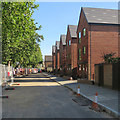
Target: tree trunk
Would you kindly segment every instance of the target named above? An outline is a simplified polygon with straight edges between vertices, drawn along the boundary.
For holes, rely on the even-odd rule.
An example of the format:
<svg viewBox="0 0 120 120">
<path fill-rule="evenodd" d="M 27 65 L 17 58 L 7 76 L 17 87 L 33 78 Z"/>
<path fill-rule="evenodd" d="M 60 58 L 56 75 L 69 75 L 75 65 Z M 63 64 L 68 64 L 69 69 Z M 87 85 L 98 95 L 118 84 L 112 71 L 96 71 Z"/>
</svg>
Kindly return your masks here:
<svg viewBox="0 0 120 120">
<path fill-rule="evenodd" d="M 8 71 L 10 71 L 10 61 L 8 61 Z"/>
</svg>

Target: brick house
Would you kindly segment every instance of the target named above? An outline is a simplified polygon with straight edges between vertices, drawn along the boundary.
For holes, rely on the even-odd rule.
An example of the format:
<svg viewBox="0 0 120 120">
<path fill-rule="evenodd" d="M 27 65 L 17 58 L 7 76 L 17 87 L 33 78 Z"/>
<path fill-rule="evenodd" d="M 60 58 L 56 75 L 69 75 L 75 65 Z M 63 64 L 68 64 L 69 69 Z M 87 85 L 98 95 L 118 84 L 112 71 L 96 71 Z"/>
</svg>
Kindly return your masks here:
<svg viewBox="0 0 120 120">
<path fill-rule="evenodd" d="M 68 25 L 67 29 L 66 42 L 66 58 L 67 72 L 68 75 L 71 76 L 72 72 L 73 69 L 77 67 L 77 31 L 76 33 L 77 29 L 77 25 Z"/>
<path fill-rule="evenodd" d="M 56 68 L 56 64 L 55 51 L 55 45 L 53 45 L 52 48 L 52 69 L 54 72 Z"/>
<path fill-rule="evenodd" d="M 66 71 L 66 35 L 61 35 L 60 38 L 60 73 L 63 75 Z"/>
<path fill-rule="evenodd" d="M 58 73 L 60 69 L 60 50 L 59 52 L 60 48 L 60 41 L 56 41 L 55 48 L 55 53 L 56 65 L 56 72 Z"/>
<path fill-rule="evenodd" d="M 50 71 L 52 71 L 52 56 L 50 55 L 45 55 L 45 70 Z"/>
<path fill-rule="evenodd" d="M 103 62 L 103 60 L 102 55 L 105 54 L 113 52 L 117 53 L 116 54 L 117 57 L 118 55 L 118 12 L 119 11 L 110 9 L 92 8 L 81 8 L 81 11 L 78 26 L 77 30 L 78 54 L 78 76 L 81 77 L 85 77 L 89 79 L 87 80 L 94 80 L 94 65 Z"/>
</svg>

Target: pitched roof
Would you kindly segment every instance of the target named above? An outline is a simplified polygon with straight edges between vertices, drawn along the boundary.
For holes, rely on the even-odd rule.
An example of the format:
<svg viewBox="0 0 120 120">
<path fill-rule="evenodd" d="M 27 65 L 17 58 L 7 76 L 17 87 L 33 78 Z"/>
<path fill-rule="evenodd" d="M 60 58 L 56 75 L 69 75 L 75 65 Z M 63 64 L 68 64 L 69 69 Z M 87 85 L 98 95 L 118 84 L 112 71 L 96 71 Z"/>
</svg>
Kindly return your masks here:
<svg viewBox="0 0 120 120">
<path fill-rule="evenodd" d="M 56 46 L 57 50 L 59 50 L 60 42 L 61 41 L 56 41 Z"/>
<path fill-rule="evenodd" d="M 55 45 L 53 45 L 52 48 L 52 52 L 55 53 Z"/>
<path fill-rule="evenodd" d="M 77 29 L 77 25 L 68 25 L 70 31 L 71 37 L 75 37 L 76 39 L 77 35 L 77 31 L 76 33 Z"/>
<path fill-rule="evenodd" d="M 83 11 L 84 14 L 89 24 L 90 23 L 99 23 L 102 24 L 100 23 L 105 24 L 118 24 L 118 10 L 113 9 L 109 9 L 97 8 L 92 8 L 82 7 Z"/>
<path fill-rule="evenodd" d="M 63 45 L 66 45 L 66 35 L 62 35 L 61 34 L 60 39 Z"/>
<path fill-rule="evenodd" d="M 52 56 L 50 55 L 45 55 L 45 62 L 53 61 L 52 60 Z"/>
</svg>

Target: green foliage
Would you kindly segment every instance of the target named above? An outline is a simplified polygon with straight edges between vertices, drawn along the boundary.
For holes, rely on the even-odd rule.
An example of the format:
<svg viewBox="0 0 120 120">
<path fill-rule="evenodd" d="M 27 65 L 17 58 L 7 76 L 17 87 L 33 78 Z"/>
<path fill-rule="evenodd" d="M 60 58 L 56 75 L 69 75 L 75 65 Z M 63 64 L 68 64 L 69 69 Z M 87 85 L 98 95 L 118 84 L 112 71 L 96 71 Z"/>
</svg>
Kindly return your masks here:
<svg viewBox="0 0 120 120">
<path fill-rule="evenodd" d="M 112 53 L 104 54 L 103 54 L 102 58 L 103 58 L 105 63 L 115 63 L 120 62 L 120 58 L 118 57 L 112 57 L 117 53 L 110 52 Z"/>
<path fill-rule="evenodd" d="M 42 35 L 40 35 L 35 31 L 41 29 L 41 24 L 37 29 L 36 24 L 35 22 L 34 24 L 34 19 L 31 18 L 33 13 L 34 13 L 34 9 L 38 9 L 38 5 L 37 5 L 32 2 L 2 2 L 2 62 L 7 65 L 8 61 L 11 61 L 11 64 L 15 66 L 16 62 L 17 62 L 21 63 L 19 64 L 26 67 L 28 65 L 38 64 L 41 60 L 42 62 L 42 56 L 41 51 L 39 46 L 37 44 L 37 48 L 36 47 L 37 42 L 40 42 L 44 39 Z M 39 49 L 40 50 L 36 50 L 36 49 Z"/>
<path fill-rule="evenodd" d="M 0 65 L 2 62 L 2 14 L 1 5 L 1 1 L 0 3 Z"/>
</svg>

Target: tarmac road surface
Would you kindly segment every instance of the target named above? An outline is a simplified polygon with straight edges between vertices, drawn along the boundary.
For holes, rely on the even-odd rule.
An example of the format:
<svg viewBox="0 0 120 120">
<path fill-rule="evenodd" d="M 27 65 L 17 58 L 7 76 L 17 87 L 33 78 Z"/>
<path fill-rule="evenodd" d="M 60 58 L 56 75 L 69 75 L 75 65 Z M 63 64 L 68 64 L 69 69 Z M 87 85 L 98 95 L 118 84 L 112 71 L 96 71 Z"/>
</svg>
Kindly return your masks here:
<svg viewBox="0 0 120 120">
<path fill-rule="evenodd" d="M 2 117 L 5 118 L 110 118 L 112 117 L 106 114 L 107 113 L 96 112 L 90 109 L 89 110 L 89 106 L 82 106 L 74 101 L 74 99 L 77 99 L 75 95 L 69 89 L 62 86 L 46 77 L 41 73 L 37 73 L 39 74 L 34 74 L 27 76 L 24 78 L 17 78 L 16 77 L 15 82 L 20 83 L 20 85 L 14 85 L 12 86 L 16 89 L 15 90 L 7 91 L 3 90 L 3 95 L 7 95 L 9 96 L 8 100 L 7 98 L 2 99 Z"/>
</svg>

